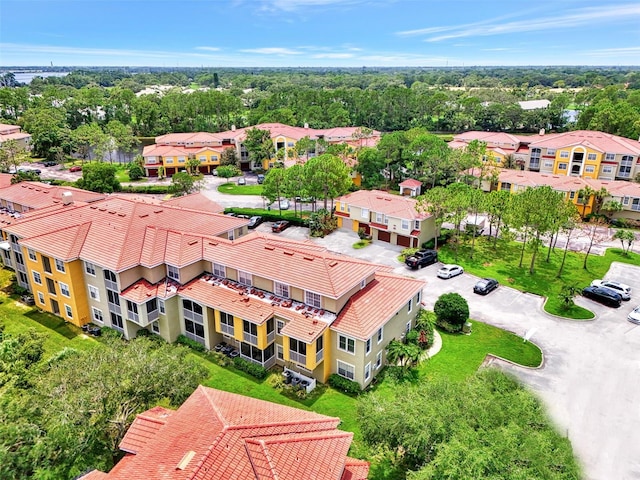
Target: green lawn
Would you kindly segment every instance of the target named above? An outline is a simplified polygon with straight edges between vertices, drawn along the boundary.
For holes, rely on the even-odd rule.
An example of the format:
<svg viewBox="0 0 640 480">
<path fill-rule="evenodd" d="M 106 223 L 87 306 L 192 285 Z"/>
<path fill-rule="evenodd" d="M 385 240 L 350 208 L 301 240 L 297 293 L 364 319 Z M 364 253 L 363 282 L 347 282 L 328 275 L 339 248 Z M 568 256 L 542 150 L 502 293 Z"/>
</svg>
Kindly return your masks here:
<svg viewBox="0 0 640 480">
<path fill-rule="evenodd" d="M 575 319 L 590 319 L 594 316 L 592 312 L 576 306 L 567 311 L 562 309 L 557 295 L 564 284 L 575 285 L 582 288 L 590 284 L 593 279 L 601 278 L 605 275 L 613 261 L 640 265 L 640 255 L 633 253 L 626 255 L 619 249 L 607 249 L 605 256 L 589 255 L 586 271 L 583 267 L 584 253 L 568 252 L 561 279 L 557 277 L 563 254 L 562 249 L 557 249 L 551 254 L 550 261 L 546 263 L 547 247 L 541 247 L 538 253 L 533 274 L 528 273 L 532 253 L 526 249 L 522 267 L 518 266 L 522 244 L 517 242 L 505 243 L 498 242 L 498 246 L 495 250 L 492 243 L 486 236 L 476 239 L 475 251 L 471 260 L 471 246 L 467 244 L 460 246 L 457 255 L 450 244 L 439 249 L 439 259 L 445 263 L 457 263 L 463 266 L 467 272 L 482 277 L 494 277 L 502 284 L 508 285 L 522 291 L 536 294 L 549 298 L 544 308 L 548 313 Z"/>
<path fill-rule="evenodd" d="M 237 185 L 237 183 L 230 182 L 222 184 L 218 187 L 218 191 L 221 193 L 233 195 L 249 195 L 262 196 L 263 186 L 258 184 L 254 185 Z"/>
</svg>

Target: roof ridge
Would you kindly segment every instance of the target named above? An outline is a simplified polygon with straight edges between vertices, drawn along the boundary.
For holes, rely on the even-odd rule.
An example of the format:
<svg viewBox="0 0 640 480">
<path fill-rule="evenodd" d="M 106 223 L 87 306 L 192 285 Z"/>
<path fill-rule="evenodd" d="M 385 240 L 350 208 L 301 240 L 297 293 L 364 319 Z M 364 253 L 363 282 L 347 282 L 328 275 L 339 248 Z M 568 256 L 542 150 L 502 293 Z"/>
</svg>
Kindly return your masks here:
<svg viewBox="0 0 640 480">
<path fill-rule="evenodd" d="M 296 432 L 288 433 L 286 438 L 279 439 L 273 438 L 283 434 L 275 434 L 257 438 L 251 437 L 245 438 L 244 441 L 248 443 L 259 444 L 293 443 L 315 440 L 332 440 L 332 439 L 349 437 L 353 438 L 353 433 L 350 432 L 327 428 L 322 430 L 307 432 Z M 319 435 L 310 435 L 316 433 L 318 431 Z M 310 434 L 306 436 L 302 435 Z"/>
</svg>

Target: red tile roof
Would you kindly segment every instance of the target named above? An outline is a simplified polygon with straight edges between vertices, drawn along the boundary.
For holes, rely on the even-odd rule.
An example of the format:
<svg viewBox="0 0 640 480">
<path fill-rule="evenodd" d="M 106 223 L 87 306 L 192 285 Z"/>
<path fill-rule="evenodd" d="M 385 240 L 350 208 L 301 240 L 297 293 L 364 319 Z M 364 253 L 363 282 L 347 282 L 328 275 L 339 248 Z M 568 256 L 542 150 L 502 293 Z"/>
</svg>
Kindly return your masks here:
<svg viewBox="0 0 640 480">
<path fill-rule="evenodd" d="M 401 187 L 406 187 L 411 188 L 418 187 L 422 186 L 422 182 L 418 180 L 414 179 L 408 179 L 406 180 L 405 180 L 398 185 Z"/>
<path fill-rule="evenodd" d="M 178 207 L 187 209 L 196 210 L 207 212 L 220 213 L 224 212 L 224 207 L 199 192 L 192 194 L 173 198 L 162 202 L 165 205 L 169 205 L 173 207 Z"/>
<path fill-rule="evenodd" d="M 152 284 L 145 279 L 141 279 L 125 289 L 121 294 L 122 297 L 126 299 L 139 304 L 147 301 L 153 298 L 159 298 L 163 299 L 168 298 L 176 294 L 178 290 L 179 284 L 169 279 L 165 278 L 165 279 L 155 284 Z"/>
<path fill-rule="evenodd" d="M 424 281 L 378 271 L 374 280 L 353 296 L 350 299 L 331 326 L 331 330 L 351 336 L 364 341 L 369 338 L 388 320 L 414 296 L 426 286 Z"/>
<path fill-rule="evenodd" d="M 120 449 L 126 452 L 136 454 L 153 438 L 161 427 L 165 425 L 168 418 L 175 413 L 175 411 L 158 406 L 138 415 L 137 415 L 132 424 L 129 428 L 119 445 Z"/>
<path fill-rule="evenodd" d="M 108 478 L 106 473 L 96 470 L 94 470 L 90 472 L 81 477 L 80 476 L 80 480 L 102 480 Z"/>
<path fill-rule="evenodd" d="M 71 200 L 74 202 L 89 203 L 105 199 L 106 195 L 79 189 L 74 187 L 68 187 L 54 186 L 39 182 L 29 182 L 27 181 L 8 186 L 0 189 L 0 199 L 29 207 L 33 209 L 37 209 L 49 206 L 55 204 L 62 203 L 62 194 L 66 192 L 71 193 Z"/>
<path fill-rule="evenodd" d="M 531 142 L 530 147 L 542 147 L 558 149 L 565 147 L 582 144 L 596 150 L 607 153 L 627 154 L 640 155 L 640 142 L 630 139 L 598 131 L 582 130 L 539 136 L 536 141 Z"/>
<path fill-rule="evenodd" d="M 413 198 L 390 194 L 386 192 L 377 190 L 359 190 L 337 198 L 336 201 L 350 205 L 368 209 L 372 212 L 379 212 L 391 217 L 412 220 L 416 219 L 421 220 L 429 217 L 431 215 L 424 213 L 419 213 L 416 209 L 417 201 Z"/>
<path fill-rule="evenodd" d="M 117 464 L 105 478 L 112 480 L 183 479 L 218 480 L 278 480 L 335 479 L 348 480 L 365 479 L 368 468 L 366 463 L 350 459 L 346 456 L 353 434 L 336 430 L 340 419 L 200 386 L 177 411 L 164 419 L 164 424 L 156 428 L 157 424 L 141 429 L 141 422 L 134 427 L 135 439 L 132 444 L 136 451 L 135 455 L 128 455 Z M 143 416 L 148 417 L 148 411 Z"/>
</svg>

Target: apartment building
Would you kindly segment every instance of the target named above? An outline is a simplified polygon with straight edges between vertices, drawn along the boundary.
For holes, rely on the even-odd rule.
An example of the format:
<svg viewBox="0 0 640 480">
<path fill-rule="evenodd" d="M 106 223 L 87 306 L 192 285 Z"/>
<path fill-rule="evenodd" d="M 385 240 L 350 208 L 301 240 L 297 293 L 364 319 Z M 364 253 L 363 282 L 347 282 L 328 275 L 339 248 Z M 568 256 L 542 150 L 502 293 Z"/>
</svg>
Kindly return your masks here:
<svg viewBox="0 0 640 480">
<path fill-rule="evenodd" d="M 456 135 L 449 145 L 453 148 L 463 147 L 474 139 L 486 143 L 488 152 L 498 165 L 503 165 L 508 155 L 512 155 L 516 164 L 525 171 L 538 172 L 550 175 L 566 176 L 606 181 L 621 180 L 633 180 L 640 171 L 638 164 L 640 157 L 640 142 L 638 141 L 602 132 L 584 130 L 547 134 L 542 129 L 538 135 L 517 135 L 499 132 L 485 132 L 471 131 Z"/>
<path fill-rule="evenodd" d="M 340 419 L 201 386 L 176 410 L 155 407 L 138 415 L 128 430 L 119 446 L 125 455 L 109 473 L 94 470 L 83 476 L 80 480 L 127 480 L 141 478 L 175 480 L 190 479 L 213 480 L 244 479 L 277 480 L 366 480 L 370 464 L 347 456 L 354 434 L 337 429 Z"/>
<path fill-rule="evenodd" d="M 311 242 L 298 242 L 255 232 L 247 234 L 247 220 L 176 206 L 146 203 L 115 196 L 88 204 L 69 203 L 52 211 L 36 211 L 1 227 L 14 258 L 19 255 L 23 258 L 26 276 L 37 306 L 79 326 L 91 322 L 117 329 L 127 338 L 133 338 L 143 327 L 172 342 L 182 334 L 212 350 L 223 343 L 234 347 L 241 357 L 268 368 L 277 363 L 313 382 L 324 382 L 335 372 L 366 387 L 385 363 L 385 348 L 392 339 L 401 339 L 413 325 L 420 306 L 423 281 L 394 275 L 386 267 L 331 253 Z"/>
<path fill-rule="evenodd" d="M 239 128 L 232 127 L 229 131 L 214 133 L 203 132 L 187 133 L 172 133 L 156 137 L 156 144 L 144 147 L 145 172 L 147 176 L 158 176 L 161 166 L 166 176 L 170 176 L 184 168 L 189 159 L 198 159 L 200 163 L 199 169 L 201 173 L 209 174 L 219 166 L 224 149 L 233 148 L 240 162 L 241 170 L 246 171 L 259 169 L 266 170 L 274 165 L 276 158 L 281 158 L 286 167 L 306 159 L 306 154 L 298 158 L 291 150 L 300 139 L 308 137 L 312 140 L 322 139 L 328 144 L 339 144 L 346 143 L 356 147 L 375 146 L 380 138 L 380 131 L 368 131 L 364 133 L 362 129 L 355 127 L 342 127 L 327 129 L 312 129 L 307 126 L 296 127 L 278 123 L 265 123 L 249 127 Z M 274 158 L 261 162 L 251 161 L 248 152 L 243 144 L 247 131 L 254 128 L 265 130 L 270 132 L 276 154 Z"/>
<path fill-rule="evenodd" d="M 418 212 L 416 208 L 417 200 L 413 198 L 400 196 L 377 190 L 370 191 L 360 190 L 335 199 L 335 213 L 338 218 L 338 227 L 357 232 L 361 229 L 375 240 L 406 247 L 419 247 L 425 242 L 435 237 L 435 221 L 430 214 Z"/>
<path fill-rule="evenodd" d="M 25 132 L 22 132 L 20 127 L 16 125 L 4 124 L 0 124 L 0 145 L 5 142 L 9 140 L 15 140 L 20 147 L 28 150 L 31 146 L 31 135 Z"/>
</svg>

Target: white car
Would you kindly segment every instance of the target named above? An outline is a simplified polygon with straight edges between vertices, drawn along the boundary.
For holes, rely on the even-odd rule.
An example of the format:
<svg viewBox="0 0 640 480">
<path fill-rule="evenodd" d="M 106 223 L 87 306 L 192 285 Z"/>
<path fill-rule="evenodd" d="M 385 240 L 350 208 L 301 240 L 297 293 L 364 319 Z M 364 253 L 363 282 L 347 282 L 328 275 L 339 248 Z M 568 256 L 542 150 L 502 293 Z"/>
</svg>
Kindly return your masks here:
<svg viewBox="0 0 640 480">
<path fill-rule="evenodd" d="M 601 287 L 606 288 L 620 294 L 623 300 L 630 300 L 631 292 L 631 287 L 625 284 L 619 282 L 607 280 L 596 279 L 592 281 L 591 286 Z"/>
<path fill-rule="evenodd" d="M 638 306 L 631 312 L 629 314 L 627 318 L 628 320 L 629 321 L 636 324 L 640 324 L 640 306 Z"/>
<path fill-rule="evenodd" d="M 437 275 L 439 278 L 448 279 L 462 274 L 465 272 L 461 266 L 453 264 L 445 264 L 438 270 Z"/>
<path fill-rule="evenodd" d="M 279 204 L 279 208 L 283 210 L 286 210 L 290 208 L 290 204 L 288 200 L 286 199 L 280 199 Z"/>
</svg>

